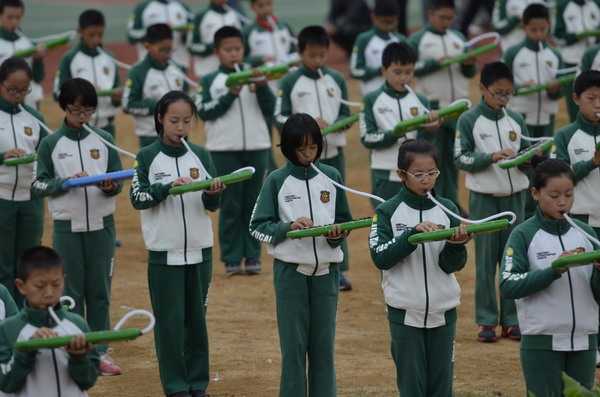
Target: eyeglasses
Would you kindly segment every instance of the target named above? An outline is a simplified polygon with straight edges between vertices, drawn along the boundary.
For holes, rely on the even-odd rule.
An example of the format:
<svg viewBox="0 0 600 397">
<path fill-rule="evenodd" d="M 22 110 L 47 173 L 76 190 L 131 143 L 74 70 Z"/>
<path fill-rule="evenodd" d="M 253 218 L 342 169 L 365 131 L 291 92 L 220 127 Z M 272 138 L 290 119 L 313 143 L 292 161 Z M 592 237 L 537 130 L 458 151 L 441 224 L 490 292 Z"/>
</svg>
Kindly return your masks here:
<svg viewBox="0 0 600 397">
<path fill-rule="evenodd" d="M 414 173 L 414 174 L 408 171 L 405 171 L 406 174 L 419 181 L 422 181 L 428 178 L 436 179 L 440 174 L 440 170 L 436 169 L 428 172 L 422 172 Z"/>
<path fill-rule="evenodd" d="M 68 106 L 67 107 L 67 111 L 73 115 L 75 116 L 82 117 L 88 117 L 92 116 L 95 112 L 97 108 L 91 108 L 83 109 L 75 108 Z"/>
<path fill-rule="evenodd" d="M 19 89 L 15 87 L 9 87 L 3 84 L 3 86 L 10 95 L 26 95 L 30 93 L 31 93 L 32 89 L 31 86 L 27 86 L 29 87 L 23 89 Z"/>
<path fill-rule="evenodd" d="M 509 101 L 512 96 L 514 96 L 514 91 L 502 91 L 494 92 L 490 91 L 486 86 L 486 89 L 494 99 L 501 101 Z"/>
</svg>

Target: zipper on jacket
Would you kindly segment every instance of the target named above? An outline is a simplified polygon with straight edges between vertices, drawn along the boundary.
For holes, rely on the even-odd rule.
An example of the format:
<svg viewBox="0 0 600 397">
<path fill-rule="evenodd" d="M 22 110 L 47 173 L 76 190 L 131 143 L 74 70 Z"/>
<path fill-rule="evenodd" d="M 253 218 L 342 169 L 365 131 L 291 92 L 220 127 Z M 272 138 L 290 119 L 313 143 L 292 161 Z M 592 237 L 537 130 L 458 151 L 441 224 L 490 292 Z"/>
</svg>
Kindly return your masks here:
<svg viewBox="0 0 600 397">
<path fill-rule="evenodd" d="M 542 102 L 542 93 L 538 91 L 537 96 L 538 101 L 537 114 L 537 124 L 535 125 L 540 125 L 541 110 Z M 537 83 L 541 85 L 541 79 L 539 67 L 539 55 L 540 51 L 536 51 L 536 69 Z"/>
<path fill-rule="evenodd" d="M 497 134 L 499 142 L 500 148 L 501 150 L 505 149 L 503 147 L 498 121 L 497 119 L 495 122 L 496 126 Z M 510 186 L 510 194 L 512 195 L 514 191 L 514 189 L 511 176 L 510 169 L 506 169 Z"/>
<path fill-rule="evenodd" d="M 169 81 L 168 78 L 166 71 L 168 69 L 166 69 L 162 71 L 163 76 L 167 85 L 168 90 L 171 91 L 172 89 Z"/>
<path fill-rule="evenodd" d="M 426 255 L 425 244 L 421 244 L 422 253 L 423 259 L 423 267 L 424 281 L 426 298 L 425 307 L 425 311 L 424 322 L 423 324 L 426 329 L 427 324 L 429 309 L 429 291 L 428 287 L 427 266 Z M 419 211 L 419 223 L 423 223 L 423 211 L 421 208 Z"/>
<path fill-rule="evenodd" d="M 16 199 L 15 198 L 16 190 L 18 185 L 19 173 L 19 167 L 18 165 L 14 167 L 15 169 L 15 179 L 12 191 L 12 200 Z M 14 125 L 13 117 L 15 117 L 11 113 L 10 118 L 11 125 L 13 136 L 14 148 L 18 148 L 16 133 Z"/>
<path fill-rule="evenodd" d="M 60 378 L 56 356 L 55 349 L 51 349 L 52 359 L 55 372 L 57 395 L 59 397 L 61 397 L 62 393 L 61 394 Z"/>
<path fill-rule="evenodd" d="M 89 210 L 88 193 L 87 186 L 83 186 L 84 192 L 85 203 L 86 225 L 86 231 L 90 230 Z M 81 141 L 78 136 L 77 143 L 80 160 L 81 170 L 81 172 L 84 172 L 84 166 L 82 154 L 81 149 Z"/>
<path fill-rule="evenodd" d="M 315 79 L 314 82 L 317 100 L 318 109 L 320 118 L 323 119 L 323 117 L 322 106 L 319 92 L 318 81 L 319 80 Z M 327 150 L 328 146 L 325 141 L 325 138 L 324 140 L 325 148 L 325 152 L 324 156 L 326 159 L 327 155 Z"/>
<path fill-rule="evenodd" d="M 243 146 L 242 150 L 245 151 L 246 149 L 246 136 L 245 119 L 241 96 L 238 96 L 239 105 L 240 109 L 241 122 L 242 126 L 242 142 Z"/>
<path fill-rule="evenodd" d="M 93 83 L 95 87 L 98 87 L 98 84 L 96 71 L 95 66 L 95 57 L 92 56 L 91 59 L 92 65 L 92 69 Z M 95 114 L 96 114 L 94 126 L 98 127 L 99 125 L 99 111 L 97 108 Z"/>
<path fill-rule="evenodd" d="M 184 238 L 184 260 L 187 265 L 188 260 L 187 259 L 187 222 L 185 214 L 185 207 L 183 197 L 183 195 L 179 195 L 179 197 L 181 205 L 183 224 Z M 178 162 L 178 158 L 175 158 L 175 162 L 176 166 L 177 174 L 178 177 L 181 177 L 181 175 Z"/>
<path fill-rule="evenodd" d="M 311 220 L 314 224 L 314 218 L 312 204 L 311 193 L 309 184 L 308 173 L 308 168 L 306 168 L 305 171 L 305 181 L 308 197 L 310 217 Z M 315 268 L 312 275 L 314 276 L 318 270 L 318 266 L 319 262 L 317 253 L 316 244 L 316 237 L 312 237 L 313 253 L 314 253 L 315 261 Z"/>
<path fill-rule="evenodd" d="M 451 101 L 452 103 L 455 99 L 455 94 L 453 76 L 452 67 L 450 66 L 448 67 L 447 68 L 449 77 L 451 92 Z M 444 39 L 444 35 L 441 35 L 441 38 L 443 50 L 443 56 L 447 58 L 448 54 L 446 44 Z"/>
<path fill-rule="evenodd" d="M 581 20 L 583 29 L 582 31 L 584 32 L 588 31 L 587 30 L 585 22 L 585 12 L 584 7 L 586 3 L 585 1 L 580 7 Z M 588 43 L 588 39 L 584 39 L 583 41 L 585 48 L 588 48 L 589 47 Z"/>
<path fill-rule="evenodd" d="M 569 282 L 570 302 L 571 300 L 572 323 L 571 336 L 570 340 L 571 344 L 571 350 L 574 350 L 574 334 L 576 326 L 576 319 L 574 301 L 572 281 L 570 270 L 567 270 L 568 282 Z M 559 228 L 558 229 L 558 236 L 563 252 L 566 251 Z"/>
</svg>

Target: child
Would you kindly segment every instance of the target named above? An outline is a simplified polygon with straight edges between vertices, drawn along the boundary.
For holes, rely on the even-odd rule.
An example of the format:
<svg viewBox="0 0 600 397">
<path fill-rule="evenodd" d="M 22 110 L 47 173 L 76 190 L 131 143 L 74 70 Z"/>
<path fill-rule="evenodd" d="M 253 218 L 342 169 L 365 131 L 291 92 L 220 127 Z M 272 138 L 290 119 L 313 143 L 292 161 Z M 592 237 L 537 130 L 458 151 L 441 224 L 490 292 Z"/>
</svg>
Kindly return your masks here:
<svg viewBox="0 0 600 397">
<path fill-rule="evenodd" d="M 526 37 L 523 41 L 507 50 L 504 55 L 504 61 L 512 71 L 516 86 L 521 87 L 530 85 L 551 83 L 546 92 L 541 92 L 531 95 L 514 97 L 510 108 L 523 115 L 530 135 L 536 137 L 553 136 L 555 116 L 558 111 L 558 99 L 561 95 L 561 86 L 556 80 L 557 72 L 561 67 L 561 57 L 557 50 L 548 46 L 547 42 L 550 28 L 550 15 L 548 9 L 544 4 L 530 4 L 524 11 L 522 20 Z"/>
<path fill-rule="evenodd" d="M 18 313 L 18 308 L 15 302 L 8 289 L 4 285 L 0 284 L 0 323 L 5 319 L 14 315 Z"/>
<path fill-rule="evenodd" d="M 212 224 L 207 211 L 216 211 L 219 205 L 219 193 L 225 188 L 217 178 L 208 190 L 188 193 L 179 196 L 169 195 L 169 188 L 208 178 L 206 171 L 211 175 L 217 174 L 208 151 L 198 146 L 189 144 L 193 152 L 188 151 L 181 141 L 190 135 L 197 110 L 192 100 L 181 91 L 171 91 L 161 98 L 154 109 L 155 126 L 159 139 L 153 144 L 142 149 L 137 155 L 136 170 L 130 192 L 130 199 L 135 209 L 141 210 L 142 233 L 148 252 L 148 280 L 153 311 L 156 317 L 155 336 L 155 346 L 158 359 L 161 382 L 166 396 L 182 396 L 203 397 L 209 381 L 209 362 L 206 317 L 207 296 L 212 274 L 212 247 L 213 243 Z"/>
<path fill-rule="evenodd" d="M 455 16 L 454 0 L 431 0 L 428 5 L 427 17 L 430 24 L 422 30 L 410 36 L 409 41 L 416 50 L 418 59 L 414 73 L 417 78 L 417 90 L 427 97 L 432 107 L 446 107 L 458 99 L 469 98 L 469 79 L 476 74 L 475 59 L 463 63 L 441 68 L 440 61 L 462 54 L 465 47 L 465 40 L 461 33 L 450 28 Z M 441 173 L 435 185 L 436 193 L 457 203 L 458 177 L 458 172 L 454 164 L 454 157 L 453 153 L 456 124 L 455 118 L 445 122 L 440 129 L 434 130 L 432 134 L 420 134 L 420 137 L 433 141 L 441 158 Z"/>
<path fill-rule="evenodd" d="M 13 55 L 16 51 L 21 50 L 28 49 L 34 46 L 33 42 L 23 34 L 19 27 L 25 12 L 25 7 L 22 0 L 0 0 L 0 55 L 0 63 Z M 29 65 L 32 69 L 33 81 L 31 84 L 31 90 L 27 95 L 25 99 L 25 103 L 32 108 L 39 110 L 39 105 L 44 96 L 41 84 L 44 78 L 44 69 L 43 58 L 46 54 L 46 50 L 44 44 L 38 44 L 34 55 L 26 59 Z"/>
<path fill-rule="evenodd" d="M 343 252 L 339 246 L 346 236 L 337 226 L 326 236 L 291 240 L 286 237 L 287 231 L 304 229 L 314 226 L 347 222 L 351 217 L 345 193 L 330 181 L 341 182 L 341 174 L 334 168 L 318 162 L 324 146 L 319 124 L 308 114 L 294 114 L 288 118 L 281 132 L 281 151 L 288 161 L 286 165 L 271 173 L 266 179 L 256 204 L 250 224 L 251 234 L 259 240 L 268 244 L 269 252 L 274 258 L 274 277 L 278 327 L 282 357 L 282 366 L 279 397 L 335 396 L 336 392 L 334 357 L 334 343 L 338 294 L 339 272 L 337 264 L 343 260 Z M 320 173 L 311 168 L 310 163 L 316 164 Z"/>
<path fill-rule="evenodd" d="M 244 50 L 242 33 L 236 27 L 224 26 L 215 33 L 215 52 L 219 59 L 220 65 L 219 70 L 205 76 L 202 80 L 202 100 L 198 115 L 204 120 L 207 136 L 206 147 L 210 151 L 219 175 L 227 174 L 245 166 L 253 166 L 256 170 L 255 175 L 251 180 L 231 186 L 223 193 L 221 210 L 219 214 L 219 238 L 221 250 L 221 259 L 224 263 L 227 276 L 241 272 L 241 261 L 245 258 L 244 269 L 248 274 L 256 274 L 260 272 L 260 243 L 250 236 L 248 229 L 251 213 L 259 193 L 267 169 L 271 144 L 268 122 L 274 111 L 275 98 L 266 81 L 252 85 L 236 86 L 228 88 L 225 84 L 228 73 L 235 72 L 236 65 L 242 68 Z"/>
<path fill-rule="evenodd" d="M 133 116 L 135 121 L 135 132 L 139 139 L 140 147 L 144 147 L 153 143 L 156 139 L 152 117 L 156 103 L 163 95 L 172 90 L 187 91 L 187 84 L 183 78 L 182 72 L 177 66 L 170 63 L 171 53 L 173 46 L 173 32 L 167 24 L 157 24 L 149 26 L 143 43 L 148 53 L 144 59 L 133 67 L 128 73 L 128 78 L 123 95 L 123 102 L 124 110 Z"/>
<path fill-rule="evenodd" d="M 517 217 L 516 223 L 522 222 L 524 215 L 524 207 L 529 183 L 528 178 L 519 168 L 505 169 L 498 168 L 497 162 L 511 157 L 528 145 L 522 137 L 528 135 L 524 120 L 520 115 L 506 108 L 514 89 L 512 74 L 508 66 L 500 62 L 485 64 L 481 72 L 480 88 L 482 96 L 481 103 L 460 116 L 457 123 L 455 155 L 457 167 L 466 172 L 466 188 L 470 191 L 469 206 L 470 215 L 476 220 L 504 211 L 513 211 Z M 480 234 L 475 237 L 476 268 L 475 303 L 475 318 L 479 328 L 478 340 L 482 342 L 496 342 L 496 327 L 499 322 L 502 327 L 502 336 L 517 340 L 520 336 L 513 300 L 502 298 L 500 302 L 500 312 L 499 316 L 496 295 L 496 273 L 510 229 L 496 234 Z"/>
<path fill-rule="evenodd" d="M 195 16 L 192 25 L 191 40 L 188 40 L 188 47 L 193 56 L 194 74 L 198 77 L 202 77 L 217 70 L 219 66 L 219 61 L 217 56 L 214 52 L 214 36 L 217 30 L 225 26 L 230 26 L 241 29 L 241 23 L 237 13 L 232 9 L 226 5 L 227 0 L 210 0 L 209 6 Z"/>
<path fill-rule="evenodd" d="M 78 315 L 70 312 L 59 304 L 63 293 L 65 272 L 62 261 L 57 252 L 48 247 L 38 246 L 26 250 L 20 260 L 16 283 L 27 304 L 19 313 L 0 323 L 0 391 L 16 397 L 33 397 L 53 395 L 68 397 L 86 397 L 87 392 L 96 382 L 98 374 L 98 353 L 86 341 L 84 333 L 91 331 L 84 319 Z M 32 339 L 43 339 L 65 335 L 75 335 L 69 344 L 63 348 L 45 349 L 24 352 L 13 349 L 16 342 Z M 49 313 L 50 306 L 54 310 L 61 324 L 55 323 Z"/>
<path fill-rule="evenodd" d="M 597 44 L 591 47 L 590 47 L 585 51 L 583 56 L 579 65 L 579 72 L 582 72 L 590 70 L 600 70 L 600 57 L 598 56 L 600 53 L 600 44 Z"/>
<path fill-rule="evenodd" d="M 3 165 L 5 160 L 36 152 L 40 142 L 48 133 L 40 126 L 37 120 L 44 120 L 41 115 L 25 104 L 25 112 L 19 107 L 30 90 L 30 85 L 33 77 L 31 69 L 24 59 L 15 57 L 6 59 L 0 66 L 0 123 L 6 130 L 0 136 L 0 236 L 0 281 L 8 290 L 19 306 L 22 306 L 22 298 L 18 293 L 14 285 L 18 259 L 26 249 L 40 244 L 42 236 L 44 215 L 43 200 L 33 197 L 30 193 L 30 187 L 35 175 L 35 162 L 14 166 Z"/>
<path fill-rule="evenodd" d="M 405 41 L 406 39 L 402 34 L 398 33 L 398 18 L 399 10 L 398 3 L 393 0 L 376 0 L 372 14 L 372 21 L 374 27 L 358 35 L 355 42 L 351 58 L 351 73 L 352 77 L 361 81 L 361 92 L 363 96 L 379 88 L 383 82 L 381 67 L 381 56 L 384 49 L 389 43 L 396 42 Z"/>
<path fill-rule="evenodd" d="M 147 52 L 147 48 L 144 40 L 148 28 L 153 25 L 158 24 L 166 24 L 173 29 L 173 52 L 172 59 L 177 65 L 185 70 L 190 67 L 189 53 L 186 47 L 186 41 L 188 25 L 191 21 L 192 14 L 188 6 L 183 2 L 179 0 L 144 0 L 135 7 L 134 13 L 130 18 L 128 25 L 128 39 L 131 44 L 135 44 L 140 62 L 145 59 Z"/>
<path fill-rule="evenodd" d="M 492 23 L 494 28 L 501 36 L 501 44 L 503 51 L 519 43 L 526 37 L 521 27 L 521 18 L 525 9 L 529 4 L 536 3 L 545 2 L 545 0 L 500 0 L 495 2 L 495 4 L 492 15 Z"/>
<path fill-rule="evenodd" d="M 115 137 L 115 129 L 114 120 L 121 102 L 122 97 L 118 68 L 111 56 L 106 54 L 102 47 L 102 43 L 105 27 L 104 15 L 99 10 L 87 10 L 80 14 L 78 31 L 81 39 L 80 44 L 71 49 L 62 59 L 54 80 L 54 95 L 57 99 L 59 95 L 59 89 L 63 82 L 75 77 L 83 78 L 91 82 L 98 91 L 105 90 L 118 89 L 111 97 L 98 97 L 98 108 L 92 119 L 91 126 L 105 130 Z"/>
<path fill-rule="evenodd" d="M 566 373 L 587 388 L 591 388 L 595 382 L 595 367 L 598 326 L 598 303 L 600 299 L 600 276 L 599 265 L 557 269 L 551 267 L 552 262 L 560 257 L 575 254 L 582 248 L 589 252 L 595 248 L 580 231 L 570 226 L 562 215 L 568 213 L 578 196 L 575 186 L 576 177 L 567 164 L 554 158 L 543 162 L 536 167 L 532 185 L 532 193 L 538 205 L 535 215 L 514 229 L 505 248 L 500 289 L 503 297 L 515 300 L 522 334 L 521 347 L 521 363 L 528 393 L 538 396 L 563 396 L 562 373 Z M 575 222 L 590 235 L 595 236 L 593 229 L 581 222 Z"/>
<path fill-rule="evenodd" d="M 377 207 L 369 237 L 369 245 L 372 258 L 377 268 L 382 270 L 382 283 L 390 326 L 392 355 L 396 366 L 397 384 L 401 396 L 452 396 L 454 340 L 457 314 L 456 309 L 460 302 L 460 287 L 453 273 L 462 269 L 466 265 L 467 253 L 464 245 L 469 238 L 462 225 L 450 240 L 413 245 L 408 242 L 408 237 L 416 233 L 457 226 L 459 222 L 445 213 L 426 197 L 427 192 L 432 191 L 436 178 L 440 175 L 434 146 L 426 141 L 407 140 L 399 149 L 397 172 L 404 184 L 393 197 Z M 438 198 L 446 206 L 456 212 L 456 206 L 449 200 Z"/>
<path fill-rule="evenodd" d="M 54 247 L 64 260 L 67 275 L 65 292 L 76 301 L 75 311 L 85 317 L 93 331 L 110 329 L 109 309 L 110 303 L 110 289 L 114 263 L 115 237 L 115 224 L 113 214 L 115 210 L 116 196 L 123 188 L 120 182 L 107 180 L 94 186 L 66 189 L 62 186 L 67 179 L 121 170 L 121 163 L 117 152 L 106 145 L 104 141 L 114 142 L 112 136 L 105 131 L 93 128 L 95 133 L 88 132 L 83 126 L 90 121 L 97 106 L 97 98 L 94 86 L 85 79 L 77 78 L 66 81 L 60 88 L 59 105 L 66 113 L 63 125 L 53 134 L 43 139 L 38 150 L 37 177 L 32 186 L 32 194 L 38 197 L 49 197 L 49 208 L 54 221 L 53 240 Z M 97 350 L 102 354 L 100 369 L 103 375 L 117 375 L 122 372 L 106 353 L 107 345 L 100 345 Z"/>
</svg>

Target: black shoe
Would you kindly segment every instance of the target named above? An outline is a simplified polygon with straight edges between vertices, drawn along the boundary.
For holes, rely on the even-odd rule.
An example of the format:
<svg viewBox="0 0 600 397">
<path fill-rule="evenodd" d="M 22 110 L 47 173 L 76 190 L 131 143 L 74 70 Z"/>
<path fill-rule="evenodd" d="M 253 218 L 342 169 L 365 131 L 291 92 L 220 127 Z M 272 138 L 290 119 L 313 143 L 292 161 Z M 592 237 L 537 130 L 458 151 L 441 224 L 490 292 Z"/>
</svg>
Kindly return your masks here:
<svg viewBox="0 0 600 397">
<path fill-rule="evenodd" d="M 343 274 L 340 275 L 339 284 L 339 291 L 351 291 L 352 289 L 352 285 L 349 279 Z"/>
<path fill-rule="evenodd" d="M 190 397 L 190 394 L 187 392 L 176 392 L 178 393 L 168 394 L 167 397 Z"/>
<path fill-rule="evenodd" d="M 242 268 L 240 264 L 241 263 L 225 263 L 225 270 L 226 276 L 230 276 L 243 273 L 242 272 Z"/>
<path fill-rule="evenodd" d="M 115 247 L 118 248 L 122 247 L 123 244 L 121 240 L 115 240 Z"/>
<path fill-rule="evenodd" d="M 246 274 L 251 275 L 256 275 L 260 274 L 261 270 L 261 264 L 259 259 L 249 258 L 245 259 L 244 268 Z"/>
<path fill-rule="evenodd" d="M 191 392 L 191 397 L 209 397 L 209 395 L 203 390 L 196 390 Z"/>
</svg>

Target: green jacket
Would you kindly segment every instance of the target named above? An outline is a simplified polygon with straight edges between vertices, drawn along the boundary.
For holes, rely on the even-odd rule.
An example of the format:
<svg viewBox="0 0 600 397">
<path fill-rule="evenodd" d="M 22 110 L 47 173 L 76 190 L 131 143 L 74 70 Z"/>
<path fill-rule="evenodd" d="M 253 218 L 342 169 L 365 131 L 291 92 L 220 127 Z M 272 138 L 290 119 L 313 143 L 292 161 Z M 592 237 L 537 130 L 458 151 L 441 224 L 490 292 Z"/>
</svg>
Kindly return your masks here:
<svg viewBox="0 0 600 397">
<path fill-rule="evenodd" d="M 3 285 L 0 284 L 0 322 L 6 318 L 10 317 L 18 313 L 18 309 L 15 302 L 7 288 Z"/>
</svg>

